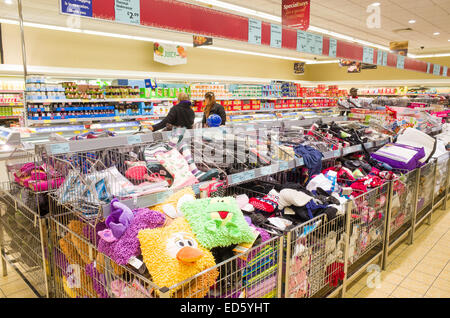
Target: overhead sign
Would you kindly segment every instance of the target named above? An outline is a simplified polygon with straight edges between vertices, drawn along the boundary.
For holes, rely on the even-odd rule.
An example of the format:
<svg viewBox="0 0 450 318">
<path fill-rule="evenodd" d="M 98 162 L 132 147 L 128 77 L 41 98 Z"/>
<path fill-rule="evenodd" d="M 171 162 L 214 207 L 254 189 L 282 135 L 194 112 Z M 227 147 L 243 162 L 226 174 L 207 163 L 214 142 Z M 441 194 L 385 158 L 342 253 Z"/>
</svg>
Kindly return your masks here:
<svg viewBox="0 0 450 318">
<path fill-rule="evenodd" d="M 184 47 L 180 46 L 170 45 L 166 44 L 154 43 L 154 61 L 160 63 L 173 66 L 174 65 L 178 65 L 187 64 L 187 54 Z"/>
<path fill-rule="evenodd" d="M 199 36 L 195 36 L 194 34 L 193 39 L 193 46 L 195 47 L 208 46 L 213 45 L 213 38 L 209 37 Z"/>
<path fill-rule="evenodd" d="M 407 56 L 409 43 L 408 41 L 399 41 L 395 42 L 390 42 L 390 50 L 394 53 L 404 56 Z"/>
<path fill-rule="evenodd" d="M 310 0 L 282 0 L 282 22 L 283 26 L 286 26 L 303 30 L 308 30 L 310 23 Z"/>
<path fill-rule="evenodd" d="M 303 75 L 305 71 L 304 69 L 305 65 L 305 63 L 303 62 L 298 62 L 294 63 L 294 74 L 297 75 Z"/>
<path fill-rule="evenodd" d="M 93 16 L 92 3 L 93 0 L 61 0 L 61 9 L 62 13 L 64 13 L 82 16 L 91 17 Z"/>
</svg>

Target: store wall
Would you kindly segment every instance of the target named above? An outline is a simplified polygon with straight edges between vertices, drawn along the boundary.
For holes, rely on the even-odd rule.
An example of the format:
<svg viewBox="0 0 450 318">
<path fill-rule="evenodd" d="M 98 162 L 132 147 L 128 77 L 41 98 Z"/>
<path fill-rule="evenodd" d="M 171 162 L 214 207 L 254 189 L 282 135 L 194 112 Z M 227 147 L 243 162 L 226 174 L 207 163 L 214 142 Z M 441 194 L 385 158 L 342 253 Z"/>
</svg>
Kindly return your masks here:
<svg viewBox="0 0 450 318">
<path fill-rule="evenodd" d="M 302 80 L 303 78 L 293 74 L 293 61 L 282 60 L 246 55 L 213 51 L 202 49 L 187 48 L 188 56 L 188 65 L 168 66 L 153 61 L 153 43 L 147 42 L 113 38 L 33 28 L 25 28 L 25 34 L 27 54 L 27 64 L 35 66 L 46 66 L 119 70 L 134 71 L 163 72 L 231 76 L 277 79 Z M 4 25 L 4 43 L 7 43 L 5 51 L 5 64 L 21 64 L 20 33 L 18 27 L 13 25 Z"/>
<path fill-rule="evenodd" d="M 362 70 L 361 73 L 347 73 L 347 67 L 340 67 L 338 63 L 334 64 L 326 64 L 306 65 L 305 70 L 307 79 L 311 81 L 359 81 L 382 80 L 406 80 L 429 79 L 445 79 L 445 77 L 439 77 L 419 72 L 401 70 L 389 67 L 379 67 L 375 70 Z M 448 66 L 450 69 L 450 57 L 442 57 L 440 58 L 431 58 L 421 59 L 424 61 Z M 450 86 L 450 80 L 447 76 L 448 81 Z"/>
<path fill-rule="evenodd" d="M 346 68 L 342 68 L 337 64 L 328 64 L 306 65 L 304 76 L 293 75 L 293 61 L 281 60 L 248 55 L 220 52 L 201 49 L 187 48 L 188 56 L 188 65 L 168 66 L 153 61 L 153 43 L 147 42 L 113 38 L 82 34 L 33 28 L 25 28 L 25 34 L 27 53 L 27 60 L 29 65 L 77 68 L 87 68 L 117 70 L 179 73 L 262 78 L 310 81 L 317 82 L 344 81 L 397 80 L 440 79 L 444 78 L 418 72 L 400 70 L 388 67 L 380 67 L 376 70 L 364 70 L 358 74 L 348 74 Z M 18 26 L 3 24 L 2 30 L 4 49 L 4 64 L 22 64 L 21 52 L 20 33 Z M 425 60 L 434 63 L 450 66 L 450 57 L 444 58 L 430 58 Z"/>
</svg>

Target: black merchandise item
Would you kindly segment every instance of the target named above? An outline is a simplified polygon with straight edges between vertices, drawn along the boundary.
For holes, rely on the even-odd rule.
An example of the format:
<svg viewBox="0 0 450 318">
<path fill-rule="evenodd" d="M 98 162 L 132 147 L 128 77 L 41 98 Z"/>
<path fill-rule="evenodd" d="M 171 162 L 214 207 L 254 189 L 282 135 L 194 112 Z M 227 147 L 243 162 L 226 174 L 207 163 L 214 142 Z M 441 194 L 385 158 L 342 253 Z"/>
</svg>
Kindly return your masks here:
<svg viewBox="0 0 450 318">
<path fill-rule="evenodd" d="M 165 128 L 169 124 L 175 127 L 183 127 L 188 129 L 192 129 L 195 119 L 195 113 L 190 106 L 192 105 L 190 101 L 183 101 L 171 108 L 166 118 L 165 118 L 159 123 L 153 126 L 153 131 L 157 131 Z"/>
</svg>

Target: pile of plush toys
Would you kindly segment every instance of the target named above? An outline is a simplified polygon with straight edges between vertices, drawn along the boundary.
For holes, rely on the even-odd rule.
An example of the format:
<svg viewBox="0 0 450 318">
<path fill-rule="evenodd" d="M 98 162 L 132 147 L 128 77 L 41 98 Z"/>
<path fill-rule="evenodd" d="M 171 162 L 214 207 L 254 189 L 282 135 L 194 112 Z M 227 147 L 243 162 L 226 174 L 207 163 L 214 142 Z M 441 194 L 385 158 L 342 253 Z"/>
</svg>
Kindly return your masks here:
<svg viewBox="0 0 450 318">
<path fill-rule="evenodd" d="M 169 197 L 165 202 L 154 207 L 132 210 L 116 199 L 111 201 L 111 213 L 105 220 L 94 225 L 82 222 L 76 218 L 67 225 L 71 231 L 61 238 L 56 253 L 56 263 L 62 277 L 62 283 L 67 294 L 72 297 L 159 297 L 161 287 L 169 287 L 169 296 L 185 298 L 220 297 L 272 297 L 276 295 L 277 278 L 277 249 L 268 244 L 264 245 L 272 236 L 264 229 L 253 225 L 250 218 L 244 216 L 236 199 L 232 197 L 196 199 L 195 194 L 191 188 L 186 188 Z M 79 264 L 81 285 L 76 286 L 70 281 L 71 276 L 67 268 L 68 264 Z M 139 273 L 156 284 L 151 286 L 130 273 Z M 234 258 L 227 266 L 218 267 L 215 265 Z M 252 246 L 259 247 L 242 257 Z M 116 279 L 110 281 L 105 278 L 112 276 Z M 99 247 L 91 250 L 90 244 Z M 145 266 L 135 265 L 143 262 Z"/>
</svg>

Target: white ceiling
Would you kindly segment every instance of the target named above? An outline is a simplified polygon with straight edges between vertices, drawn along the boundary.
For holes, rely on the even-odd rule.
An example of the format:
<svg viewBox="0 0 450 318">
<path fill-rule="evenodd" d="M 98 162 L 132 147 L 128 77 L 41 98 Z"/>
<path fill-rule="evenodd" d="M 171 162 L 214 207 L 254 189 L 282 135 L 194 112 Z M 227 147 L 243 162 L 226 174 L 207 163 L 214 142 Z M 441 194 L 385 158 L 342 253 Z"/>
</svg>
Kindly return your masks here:
<svg viewBox="0 0 450 318">
<path fill-rule="evenodd" d="M 410 52 L 414 54 L 450 53 L 450 5 L 450 0 L 311 0 L 311 25 L 381 45 L 388 46 L 390 41 L 409 41 Z M 282 0 L 222 0 L 222 1 L 280 17 Z M 375 2 L 379 2 L 381 10 L 381 29 L 369 29 L 366 25 L 366 20 L 369 15 L 366 11 L 368 6 Z M 397 29 L 413 28 L 413 31 L 399 32 L 393 32 Z M 185 2 L 201 4 L 194 0 L 189 0 Z M 409 24 L 408 20 L 416 20 L 416 24 Z M 434 32 L 440 32 L 439 36 L 433 36 Z"/>
</svg>

